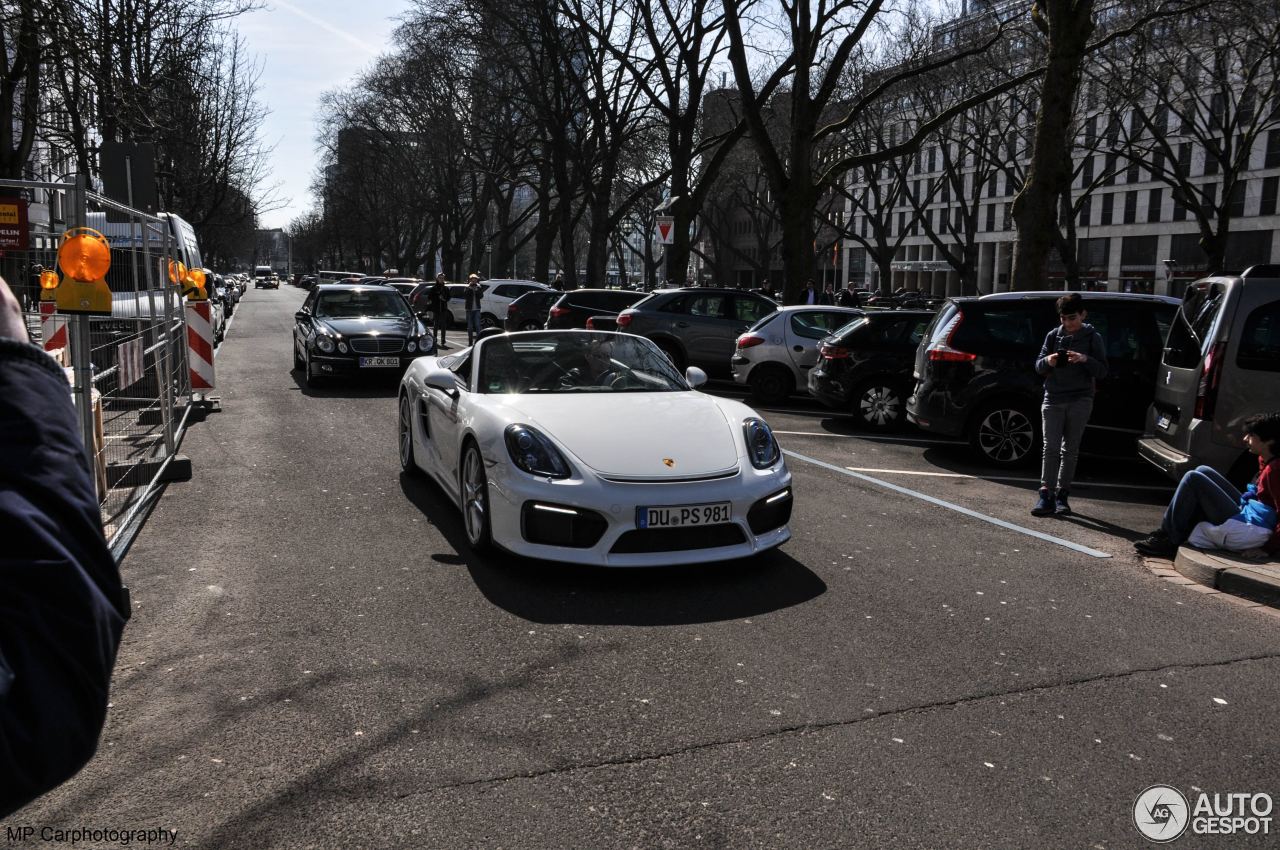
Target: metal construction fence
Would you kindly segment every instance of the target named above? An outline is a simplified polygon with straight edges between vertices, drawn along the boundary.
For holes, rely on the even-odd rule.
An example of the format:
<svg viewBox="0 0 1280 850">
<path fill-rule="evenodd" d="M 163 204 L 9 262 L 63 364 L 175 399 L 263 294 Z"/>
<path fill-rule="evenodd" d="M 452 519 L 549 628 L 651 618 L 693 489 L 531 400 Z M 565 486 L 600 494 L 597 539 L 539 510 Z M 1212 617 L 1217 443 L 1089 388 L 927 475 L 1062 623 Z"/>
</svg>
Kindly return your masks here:
<svg viewBox="0 0 1280 850">
<path fill-rule="evenodd" d="M 173 239 L 166 221 L 86 191 L 83 184 L 0 181 L 0 194 L 25 198 L 31 211 L 27 249 L 5 251 L 0 260 L 0 271 L 19 297 L 32 339 L 66 367 L 97 489 L 107 538 L 119 558 L 143 517 L 145 506 L 161 481 L 189 476 L 186 462 L 174 460 L 193 405 L 187 361 L 187 328 L 181 292 L 168 281 L 169 258 L 173 256 Z M 41 303 L 40 273 L 57 267 L 58 245 L 66 229 L 85 226 L 100 231 L 110 245 L 110 268 L 105 278 L 112 293 L 111 315 L 57 314 L 51 302 Z"/>
</svg>

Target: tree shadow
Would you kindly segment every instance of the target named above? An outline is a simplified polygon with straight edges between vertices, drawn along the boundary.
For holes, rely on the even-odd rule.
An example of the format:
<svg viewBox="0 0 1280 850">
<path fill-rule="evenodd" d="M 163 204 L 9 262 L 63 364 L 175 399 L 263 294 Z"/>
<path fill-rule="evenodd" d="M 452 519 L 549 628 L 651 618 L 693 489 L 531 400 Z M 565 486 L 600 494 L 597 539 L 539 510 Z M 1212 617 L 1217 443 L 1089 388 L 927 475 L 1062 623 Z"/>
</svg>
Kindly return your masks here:
<svg viewBox="0 0 1280 850">
<path fill-rule="evenodd" d="M 748 559 L 690 566 L 629 569 L 590 567 L 530 559 L 502 551 L 481 556 L 470 552 L 459 510 L 436 484 L 423 476 L 402 474 L 400 480 L 403 493 L 443 535 L 454 551 L 432 554 L 431 559 L 447 566 L 459 561 L 468 569 L 477 587 L 492 604 L 528 621 L 547 624 L 666 626 L 716 622 L 756 616 L 808 602 L 826 592 L 826 584 L 813 572 L 786 553 L 776 549 Z"/>
<path fill-rule="evenodd" d="M 289 374 L 297 389 L 305 396 L 315 398 L 392 398 L 396 396 L 403 372 L 399 370 L 387 370 L 395 374 L 376 374 L 365 377 L 345 376 L 322 378 L 318 386 L 307 386 L 301 369 L 292 369 Z"/>
</svg>

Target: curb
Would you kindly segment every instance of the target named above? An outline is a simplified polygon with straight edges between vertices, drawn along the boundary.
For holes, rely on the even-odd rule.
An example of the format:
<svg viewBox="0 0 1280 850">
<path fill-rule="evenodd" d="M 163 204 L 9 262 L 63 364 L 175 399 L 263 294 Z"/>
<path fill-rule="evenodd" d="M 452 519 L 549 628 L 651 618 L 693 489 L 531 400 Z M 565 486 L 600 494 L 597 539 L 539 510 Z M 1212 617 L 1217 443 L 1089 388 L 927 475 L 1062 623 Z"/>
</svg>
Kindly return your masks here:
<svg viewBox="0 0 1280 850">
<path fill-rule="evenodd" d="M 1159 577 L 1201 593 L 1221 595 L 1229 601 L 1280 615 L 1280 563 L 1250 561 L 1225 553 L 1219 554 L 1181 546 L 1174 560 L 1147 558 L 1142 559 L 1146 568 Z"/>
</svg>

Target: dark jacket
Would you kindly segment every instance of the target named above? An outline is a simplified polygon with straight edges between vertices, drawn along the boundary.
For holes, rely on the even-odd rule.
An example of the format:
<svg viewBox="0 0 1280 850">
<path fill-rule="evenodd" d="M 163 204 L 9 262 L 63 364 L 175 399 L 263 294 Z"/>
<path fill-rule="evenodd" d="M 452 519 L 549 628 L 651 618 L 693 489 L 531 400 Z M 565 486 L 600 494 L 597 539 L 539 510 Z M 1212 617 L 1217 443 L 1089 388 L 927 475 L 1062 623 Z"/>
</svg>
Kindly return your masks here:
<svg viewBox="0 0 1280 850">
<path fill-rule="evenodd" d="M 482 290 L 479 285 L 473 287 L 468 285 L 464 294 L 464 309 L 469 312 L 472 311 L 477 311 L 481 309 Z"/>
<path fill-rule="evenodd" d="M 99 504 L 81 442 L 78 419 L 63 371 L 36 346 L 0 337 L 0 697 L 0 819 L 73 775 L 93 756 L 105 718 L 111 670 L 127 613 L 118 569 L 103 537 Z"/>
<path fill-rule="evenodd" d="M 1108 365 L 1104 342 L 1092 325 L 1085 323 L 1077 334 L 1069 335 L 1059 326 L 1047 334 L 1035 364 L 1036 371 L 1045 378 L 1045 401 L 1051 403 L 1068 401 L 1094 396 L 1097 381 L 1107 377 Z M 1056 367 L 1049 364 L 1048 357 L 1060 349 L 1060 341 L 1067 350 L 1072 350 L 1085 354 L 1088 359 L 1082 363 L 1071 363 L 1061 362 Z"/>
<path fill-rule="evenodd" d="M 442 282 L 435 282 L 429 291 L 430 295 L 430 302 L 433 312 L 436 312 L 447 309 L 447 305 L 449 300 L 449 293 L 448 286 Z"/>
</svg>

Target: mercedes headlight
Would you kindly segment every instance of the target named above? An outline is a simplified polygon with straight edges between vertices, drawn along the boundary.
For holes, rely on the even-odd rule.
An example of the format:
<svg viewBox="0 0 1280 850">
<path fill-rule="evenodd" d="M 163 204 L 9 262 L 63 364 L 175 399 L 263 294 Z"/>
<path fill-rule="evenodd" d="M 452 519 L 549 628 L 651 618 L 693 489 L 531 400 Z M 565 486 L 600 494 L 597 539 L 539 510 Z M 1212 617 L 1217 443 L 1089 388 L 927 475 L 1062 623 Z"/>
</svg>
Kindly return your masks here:
<svg viewBox="0 0 1280 850">
<path fill-rule="evenodd" d="M 335 348 L 334 340 L 329 337 L 318 333 L 315 338 L 315 346 L 321 351 L 327 353 L 332 353 Z"/>
<path fill-rule="evenodd" d="M 541 477 L 561 479 L 570 477 L 569 466 L 558 450 L 545 435 L 530 426 L 514 424 L 507 427 L 505 434 L 505 440 L 511 459 L 516 466 L 527 473 Z"/>
<path fill-rule="evenodd" d="M 749 418 L 744 421 L 743 426 L 747 452 L 753 466 L 758 469 L 766 469 L 776 464 L 780 457 L 780 450 L 771 430 L 763 420 L 756 418 Z"/>
</svg>

